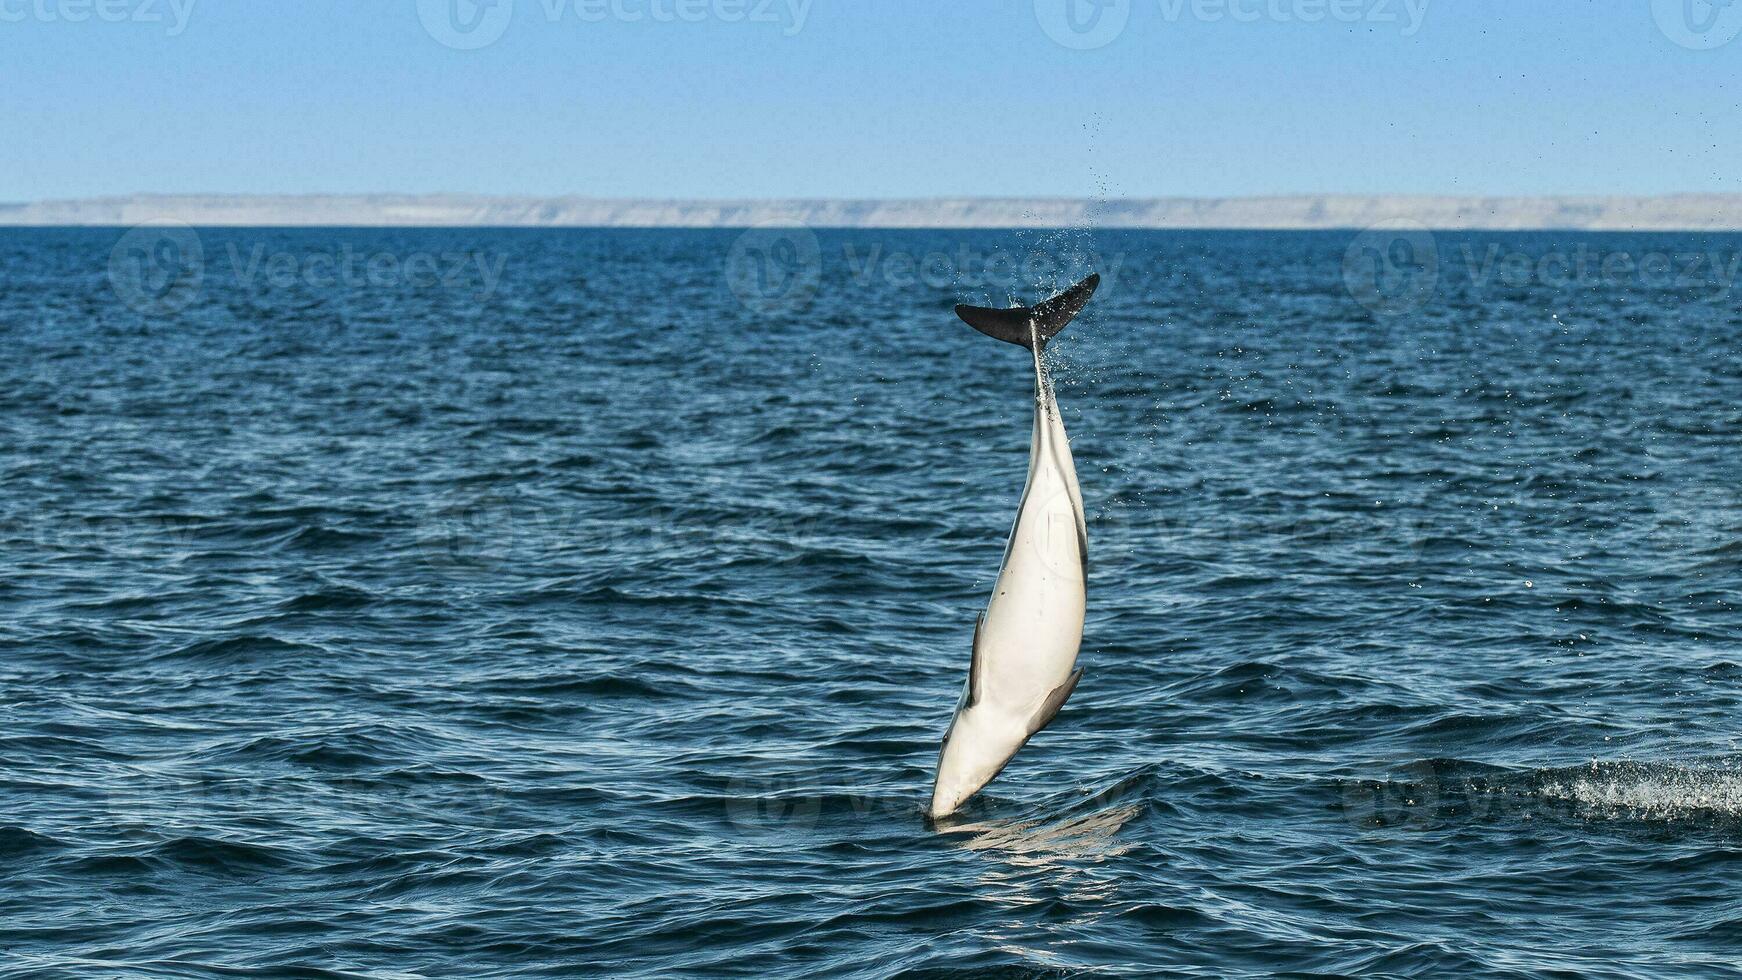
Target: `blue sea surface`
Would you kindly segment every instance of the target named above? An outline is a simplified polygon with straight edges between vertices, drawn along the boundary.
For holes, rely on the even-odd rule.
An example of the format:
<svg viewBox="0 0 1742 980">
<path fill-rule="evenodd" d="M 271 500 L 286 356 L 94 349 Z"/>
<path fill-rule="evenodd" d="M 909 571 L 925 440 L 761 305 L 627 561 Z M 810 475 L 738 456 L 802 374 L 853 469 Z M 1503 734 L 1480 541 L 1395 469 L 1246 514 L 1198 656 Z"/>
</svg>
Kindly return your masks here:
<svg viewBox="0 0 1742 980">
<path fill-rule="evenodd" d="M 1742 236 L 1446 232 L 1171 232 L 0 228 L 0 973 L 15 977 L 1058 976 L 1742 976 L 1742 295 L 1735 287 Z M 1093 268 L 1102 291 L 1050 351 L 1089 517 L 1089 599 L 1080 684 L 1066 708 L 960 816 L 933 825 L 921 810 L 1026 470 L 1033 377 L 1026 354 L 961 325 L 951 305 L 1036 299 Z"/>
</svg>

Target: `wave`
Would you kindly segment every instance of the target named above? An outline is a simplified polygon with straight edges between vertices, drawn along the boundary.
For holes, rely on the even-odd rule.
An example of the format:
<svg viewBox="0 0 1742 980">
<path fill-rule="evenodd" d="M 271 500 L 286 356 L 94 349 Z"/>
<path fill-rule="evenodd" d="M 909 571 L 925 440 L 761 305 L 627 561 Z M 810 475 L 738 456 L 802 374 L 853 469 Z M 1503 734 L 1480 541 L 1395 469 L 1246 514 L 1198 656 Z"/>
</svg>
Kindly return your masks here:
<svg viewBox="0 0 1742 980">
<path fill-rule="evenodd" d="M 0 825 L 0 858 L 15 858 L 45 851 L 63 850 L 68 844 L 50 836 L 33 832 L 21 827 Z"/>
<path fill-rule="evenodd" d="M 283 665 L 289 662 L 328 659 L 331 655 L 330 651 L 313 644 L 284 640 L 265 634 L 241 634 L 230 636 L 199 640 L 157 655 L 152 659 L 201 663 L 217 666 L 228 665 Z"/>
</svg>

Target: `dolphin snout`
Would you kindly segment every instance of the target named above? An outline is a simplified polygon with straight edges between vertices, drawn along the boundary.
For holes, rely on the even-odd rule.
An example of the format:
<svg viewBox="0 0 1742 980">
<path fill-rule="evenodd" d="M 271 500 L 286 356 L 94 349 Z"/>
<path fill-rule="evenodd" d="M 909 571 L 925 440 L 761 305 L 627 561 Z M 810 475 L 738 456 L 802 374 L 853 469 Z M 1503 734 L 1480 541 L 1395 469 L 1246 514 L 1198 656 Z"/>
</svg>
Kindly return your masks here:
<svg viewBox="0 0 1742 980">
<path fill-rule="evenodd" d="M 1002 766 L 968 765 L 952 765 L 947 762 L 940 767 L 932 796 L 929 815 L 934 819 L 952 815 L 985 786 Z"/>
<path fill-rule="evenodd" d="M 966 796 L 958 792 L 945 792 L 940 790 L 933 793 L 928 814 L 933 820 L 949 816 L 956 812 Z"/>
<path fill-rule="evenodd" d="M 930 802 L 929 816 L 935 819 L 953 814 L 978 788 L 958 760 L 950 758 L 951 754 L 947 750 L 940 762 Z"/>
</svg>

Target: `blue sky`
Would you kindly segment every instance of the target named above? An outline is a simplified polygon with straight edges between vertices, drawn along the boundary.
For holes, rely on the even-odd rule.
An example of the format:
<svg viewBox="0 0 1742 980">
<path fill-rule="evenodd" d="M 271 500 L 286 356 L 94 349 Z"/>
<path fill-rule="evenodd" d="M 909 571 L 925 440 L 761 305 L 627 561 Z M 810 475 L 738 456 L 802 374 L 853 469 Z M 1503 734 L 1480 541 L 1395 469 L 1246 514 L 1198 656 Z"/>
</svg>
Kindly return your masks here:
<svg viewBox="0 0 1742 980">
<path fill-rule="evenodd" d="M 0 109 L 10 135 L 0 143 L 0 201 L 139 192 L 467 192 L 652 197 L 1002 195 L 1130 196 L 1294 193 L 1652 193 L 1742 190 L 1742 36 L 1742 0 L 1723 8 L 1682 0 L 499 0 L 478 8 L 468 0 L 0 0 Z"/>
</svg>

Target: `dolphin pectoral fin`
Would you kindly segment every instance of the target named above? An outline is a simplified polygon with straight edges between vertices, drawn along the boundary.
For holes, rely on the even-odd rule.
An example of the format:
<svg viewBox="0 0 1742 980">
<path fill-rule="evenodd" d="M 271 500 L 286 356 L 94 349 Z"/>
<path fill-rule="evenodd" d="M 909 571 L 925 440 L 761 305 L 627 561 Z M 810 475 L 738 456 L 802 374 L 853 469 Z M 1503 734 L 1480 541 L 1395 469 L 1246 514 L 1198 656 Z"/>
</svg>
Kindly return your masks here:
<svg viewBox="0 0 1742 980">
<path fill-rule="evenodd" d="M 1031 737 L 1046 727 L 1056 716 L 1076 686 L 1083 672 L 1082 668 L 1078 668 L 1069 676 L 1067 680 L 1049 693 L 1043 700 L 1028 723 L 1028 735 Z"/>
<path fill-rule="evenodd" d="M 982 611 L 977 618 L 973 640 L 969 675 L 965 703 L 962 707 L 971 707 L 981 700 L 983 674 L 980 651 L 980 638 L 985 616 Z"/>
</svg>

